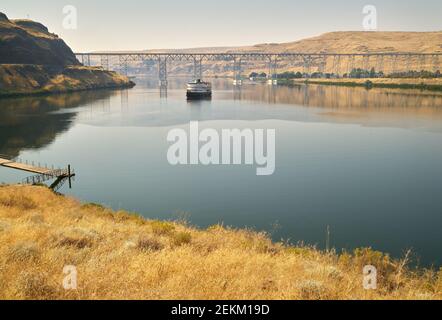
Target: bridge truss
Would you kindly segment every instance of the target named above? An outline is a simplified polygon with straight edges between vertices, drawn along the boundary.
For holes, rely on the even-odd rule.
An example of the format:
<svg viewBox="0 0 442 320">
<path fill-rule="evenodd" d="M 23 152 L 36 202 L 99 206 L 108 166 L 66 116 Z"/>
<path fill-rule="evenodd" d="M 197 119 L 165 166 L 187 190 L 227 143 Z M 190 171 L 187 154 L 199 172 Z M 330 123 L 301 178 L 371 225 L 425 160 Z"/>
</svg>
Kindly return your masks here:
<svg viewBox="0 0 442 320">
<path fill-rule="evenodd" d="M 244 62 L 263 62 L 267 64 L 269 70 L 267 76 L 275 81 L 277 77 L 278 66 L 282 63 L 294 63 L 302 68 L 302 76 L 309 77 L 313 72 L 326 73 L 338 78 L 357 68 L 369 71 L 373 68 L 377 73 L 392 74 L 399 72 L 420 71 L 430 71 L 435 72 L 441 69 L 441 64 L 442 53 L 362 53 L 358 54 L 348 53 L 230 53 L 143 53 L 137 52 L 111 53 L 98 52 L 94 53 L 76 53 L 77 58 L 85 65 L 90 66 L 93 57 L 99 65 L 108 70 L 111 60 L 116 61 L 122 71 L 127 74 L 129 64 L 140 62 L 144 64 L 151 62 L 157 63 L 160 85 L 167 86 L 168 68 L 168 63 L 177 62 L 193 63 L 194 78 L 202 78 L 203 72 L 202 63 L 219 62 L 229 62 L 233 64 L 234 80 L 240 80 Z"/>
</svg>

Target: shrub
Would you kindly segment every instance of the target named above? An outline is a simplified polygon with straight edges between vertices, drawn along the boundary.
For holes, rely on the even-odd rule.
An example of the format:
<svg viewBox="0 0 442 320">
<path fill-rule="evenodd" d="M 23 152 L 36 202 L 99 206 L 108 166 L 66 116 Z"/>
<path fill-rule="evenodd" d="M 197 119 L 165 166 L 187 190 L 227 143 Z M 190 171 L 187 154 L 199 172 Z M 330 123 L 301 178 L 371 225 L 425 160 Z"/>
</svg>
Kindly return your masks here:
<svg viewBox="0 0 442 320">
<path fill-rule="evenodd" d="M 150 237 L 140 237 L 137 243 L 137 248 L 141 250 L 142 251 L 161 251 L 163 248 L 164 250 L 164 245 L 158 241 Z"/>
<path fill-rule="evenodd" d="M 175 226 L 173 224 L 166 222 L 159 221 L 155 221 L 151 223 L 151 227 L 154 234 L 159 235 L 166 235 L 170 234 L 175 230 Z"/>
<path fill-rule="evenodd" d="M 8 260 L 11 261 L 18 262 L 22 262 L 33 261 L 34 262 L 38 260 L 40 255 L 40 252 L 38 248 L 35 244 L 31 243 L 20 243 L 10 248 L 8 255 Z"/>
<path fill-rule="evenodd" d="M 81 206 L 81 208 L 86 210 L 91 209 L 95 209 L 104 211 L 105 209 L 106 211 L 106 207 L 102 206 L 104 205 L 93 203 L 87 203 L 89 204 L 85 204 Z"/>
<path fill-rule="evenodd" d="M 17 289 L 18 293 L 23 295 L 25 299 L 32 300 L 37 300 L 54 299 L 56 294 L 56 290 L 48 284 L 48 280 L 46 274 L 29 272 L 20 274 L 17 285 Z"/>
<path fill-rule="evenodd" d="M 321 282 L 310 280 L 309 280 L 301 282 L 298 286 L 300 295 L 302 300 L 320 300 L 325 298 L 326 291 L 323 284 Z"/>
<path fill-rule="evenodd" d="M 191 241 L 191 234 L 187 232 L 177 232 L 179 233 L 175 233 L 172 238 L 172 243 L 176 246 L 181 246 L 187 244 L 189 244 Z"/>
<path fill-rule="evenodd" d="M 8 207 L 15 207 L 22 210 L 29 210 L 36 209 L 37 205 L 35 201 L 28 197 L 21 195 L 14 194 L 10 194 L 3 198 L 0 198 L 0 205 L 2 205 Z"/>
<path fill-rule="evenodd" d="M 55 241 L 57 247 L 70 247 L 78 249 L 83 249 L 92 247 L 98 235 L 93 231 L 77 228 L 73 228 L 65 230 L 56 236 L 54 241 Z"/>
</svg>

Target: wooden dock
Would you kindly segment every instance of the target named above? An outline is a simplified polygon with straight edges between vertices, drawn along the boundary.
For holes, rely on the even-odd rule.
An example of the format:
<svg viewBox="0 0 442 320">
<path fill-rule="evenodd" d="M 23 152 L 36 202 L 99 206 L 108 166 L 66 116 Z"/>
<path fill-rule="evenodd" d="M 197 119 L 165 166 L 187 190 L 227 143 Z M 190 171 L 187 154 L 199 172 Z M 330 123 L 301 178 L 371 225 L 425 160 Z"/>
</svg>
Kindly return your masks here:
<svg viewBox="0 0 442 320">
<path fill-rule="evenodd" d="M 46 174 L 50 173 L 51 169 L 33 166 L 32 165 L 15 162 L 13 160 L 9 160 L 1 158 L 0 159 L 0 164 L 1 166 L 14 169 L 28 172 L 38 174 Z"/>
<path fill-rule="evenodd" d="M 14 160 L 4 157 L 0 157 L 0 166 L 7 168 L 28 172 L 35 174 L 34 176 L 30 176 L 23 180 L 23 184 L 37 184 L 54 179 L 56 181 L 51 185 L 51 189 L 58 190 L 63 184 L 67 180 L 69 180 L 69 185 L 71 188 L 71 178 L 75 176 L 75 173 L 71 169 L 70 165 L 65 169 L 52 169 L 45 167 L 37 166 L 26 163 L 18 162 Z"/>
</svg>

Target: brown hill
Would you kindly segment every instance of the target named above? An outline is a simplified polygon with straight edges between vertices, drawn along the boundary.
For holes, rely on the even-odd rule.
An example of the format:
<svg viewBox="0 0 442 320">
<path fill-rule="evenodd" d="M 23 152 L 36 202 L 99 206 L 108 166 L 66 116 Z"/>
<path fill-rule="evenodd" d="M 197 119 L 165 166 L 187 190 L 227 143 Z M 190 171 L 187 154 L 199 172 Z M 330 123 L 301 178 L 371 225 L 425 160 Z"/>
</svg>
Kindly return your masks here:
<svg viewBox="0 0 442 320">
<path fill-rule="evenodd" d="M 47 27 L 37 22 L 26 20 L 9 20 L 6 15 L 0 13 L 0 97 L 37 94 L 60 93 L 84 90 L 131 87 L 135 85 L 128 78 L 111 71 L 106 71 L 101 68 L 90 68 L 82 66 L 76 58 L 73 52 L 62 39 L 48 31 Z"/>
<path fill-rule="evenodd" d="M 432 32 L 369 32 L 348 31 L 344 32 L 330 32 L 319 36 L 288 43 L 277 43 L 259 44 L 251 46 L 173 49 L 161 50 L 157 49 L 144 51 L 148 52 L 164 52 L 205 53 L 209 52 L 214 53 L 226 52 L 231 53 L 247 52 L 296 53 L 395 53 L 399 52 L 428 53 L 442 53 L 442 31 Z M 416 56 L 410 59 L 400 58 L 395 62 L 398 71 L 404 71 L 408 67 L 418 70 L 434 71 L 435 65 L 432 57 L 421 62 Z M 233 76 L 233 63 L 229 61 L 204 63 L 203 67 L 205 76 Z M 169 63 L 169 73 L 176 75 L 188 75 L 192 74 L 193 63 Z M 280 60 L 278 72 L 289 71 L 303 71 L 304 61 L 296 59 L 290 62 Z M 265 63 L 250 61 L 244 61 L 242 65 L 244 74 L 254 71 L 259 72 L 268 72 L 269 66 Z M 384 58 L 384 72 L 392 72 L 392 59 Z M 327 59 L 325 72 L 333 72 L 333 57 Z M 312 62 L 312 72 L 319 70 L 320 66 L 324 61 L 317 59 Z M 340 73 L 345 72 L 349 63 L 344 58 L 341 62 Z M 362 58 L 357 58 L 354 63 L 356 68 L 364 68 Z M 377 69 L 377 62 L 373 58 L 368 67 Z M 155 74 L 157 69 L 152 67 L 151 72 Z M 143 65 L 140 72 L 146 72 Z"/>
<path fill-rule="evenodd" d="M 65 42 L 56 35 L 49 32 L 45 26 L 36 22 L 28 20 L 9 20 L 5 14 L 0 13 L 0 64 L 28 64 L 51 65 L 61 66 L 72 65 L 80 65 L 71 49 L 67 46 Z"/>
<path fill-rule="evenodd" d="M 262 44 L 251 47 L 245 47 L 233 49 L 233 50 L 246 51 L 286 52 L 315 53 L 354 53 L 405 52 L 428 53 L 442 53 L 442 32 L 350 32 L 334 32 L 328 33 L 315 37 L 294 42 L 278 44 Z"/>
</svg>

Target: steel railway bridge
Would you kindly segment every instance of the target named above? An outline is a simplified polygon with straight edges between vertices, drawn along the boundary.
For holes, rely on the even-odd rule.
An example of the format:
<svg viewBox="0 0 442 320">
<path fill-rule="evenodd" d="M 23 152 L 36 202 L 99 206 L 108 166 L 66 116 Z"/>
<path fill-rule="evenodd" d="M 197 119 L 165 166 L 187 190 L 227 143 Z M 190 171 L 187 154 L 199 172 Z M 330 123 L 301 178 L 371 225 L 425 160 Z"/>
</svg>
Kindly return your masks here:
<svg viewBox="0 0 442 320">
<path fill-rule="evenodd" d="M 430 71 L 435 72 L 441 70 L 441 64 L 442 53 L 413 53 L 409 52 L 399 53 L 362 53 L 358 54 L 350 53 L 255 53 L 251 52 L 237 53 L 148 53 L 132 52 L 116 53 L 97 52 L 93 53 L 76 53 L 77 59 L 87 66 L 95 65 L 99 65 L 109 71 L 111 61 L 116 61 L 122 71 L 126 73 L 130 64 L 152 62 L 157 63 L 160 86 L 167 86 L 168 64 L 174 62 L 193 63 L 194 77 L 200 79 L 203 74 L 202 63 L 219 62 L 229 62 L 233 64 L 234 80 L 240 83 L 242 67 L 245 62 L 257 62 L 266 63 L 269 71 L 267 75 L 271 83 L 277 83 L 278 64 L 284 63 L 295 63 L 302 68 L 303 74 L 307 78 L 312 72 L 329 73 L 336 77 L 348 74 L 355 68 L 366 70 L 373 68 L 378 72 L 391 73 L 410 71 Z"/>
</svg>

